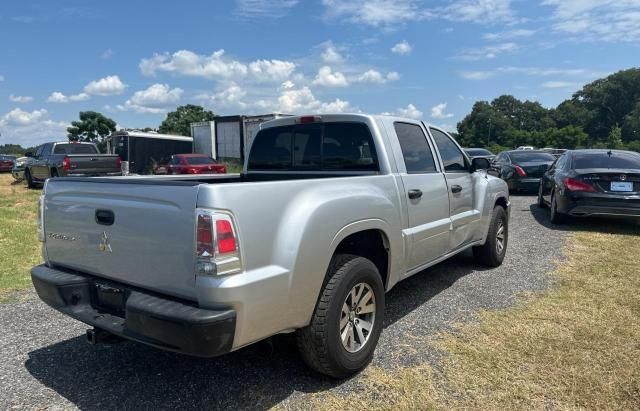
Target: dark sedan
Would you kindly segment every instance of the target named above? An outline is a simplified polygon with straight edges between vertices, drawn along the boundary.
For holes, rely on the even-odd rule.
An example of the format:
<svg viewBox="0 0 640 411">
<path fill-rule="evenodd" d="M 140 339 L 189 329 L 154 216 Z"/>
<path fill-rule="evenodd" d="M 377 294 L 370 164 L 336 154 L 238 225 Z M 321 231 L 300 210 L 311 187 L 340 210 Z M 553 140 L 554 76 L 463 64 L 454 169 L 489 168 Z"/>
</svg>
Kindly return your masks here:
<svg viewBox="0 0 640 411">
<path fill-rule="evenodd" d="M 16 158 L 16 156 L 8 155 L 0 155 L 0 172 L 5 171 L 11 171 L 14 165 Z"/>
<path fill-rule="evenodd" d="M 482 157 L 480 158 L 485 158 L 491 161 L 495 158 L 495 154 L 488 150 L 483 148 L 464 148 L 465 153 L 472 159 L 475 158 Z"/>
<path fill-rule="evenodd" d="M 497 155 L 492 163 L 492 168 L 490 172 L 506 181 L 510 190 L 519 191 L 534 191 L 538 190 L 540 179 L 544 173 L 556 160 L 554 156 L 548 153 L 542 151 L 526 150 L 503 151 Z"/>
<path fill-rule="evenodd" d="M 582 217 L 591 216 L 603 216 L 640 217 L 640 153 L 616 150 L 573 150 L 565 153 L 558 160 L 544 175 L 539 186 L 538 203 L 541 207 L 550 206 L 551 223 L 560 223 L 568 216 Z"/>
</svg>

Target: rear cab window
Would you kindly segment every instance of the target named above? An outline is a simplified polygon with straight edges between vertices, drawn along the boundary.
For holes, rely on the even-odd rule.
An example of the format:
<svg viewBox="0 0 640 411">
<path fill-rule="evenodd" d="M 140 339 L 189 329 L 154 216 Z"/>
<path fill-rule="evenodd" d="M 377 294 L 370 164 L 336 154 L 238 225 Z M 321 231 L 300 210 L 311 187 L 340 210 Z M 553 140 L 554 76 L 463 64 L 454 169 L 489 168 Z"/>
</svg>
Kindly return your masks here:
<svg viewBox="0 0 640 411">
<path fill-rule="evenodd" d="M 420 126 L 413 124 L 401 122 L 394 122 L 394 128 L 401 147 L 401 149 L 408 174 L 419 174 L 436 172 L 435 162 L 425 134 Z"/>
<path fill-rule="evenodd" d="M 98 153 L 94 145 L 89 144 L 65 143 L 57 144 L 54 146 L 54 150 L 53 154 L 98 154 Z"/>
<path fill-rule="evenodd" d="M 325 123 L 300 124 L 273 127 L 260 130 L 256 136 L 250 151 L 247 167 L 247 171 L 325 171 L 329 172 L 342 171 L 348 172 L 357 171 L 367 171 L 372 172 L 379 171 L 378 162 L 371 132 L 366 124 L 357 122 L 329 122 Z"/>
</svg>

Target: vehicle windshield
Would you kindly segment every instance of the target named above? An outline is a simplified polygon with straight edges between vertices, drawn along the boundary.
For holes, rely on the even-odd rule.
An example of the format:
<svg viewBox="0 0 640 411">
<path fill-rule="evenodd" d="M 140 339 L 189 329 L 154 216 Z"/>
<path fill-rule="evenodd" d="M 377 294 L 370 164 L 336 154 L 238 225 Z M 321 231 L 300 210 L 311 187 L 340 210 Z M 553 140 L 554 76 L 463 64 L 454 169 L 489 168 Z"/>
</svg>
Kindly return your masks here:
<svg viewBox="0 0 640 411">
<path fill-rule="evenodd" d="M 215 160 L 212 158 L 204 156 L 187 156 L 185 158 L 188 164 L 193 165 L 201 165 L 216 164 Z"/>
<path fill-rule="evenodd" d="M 98 154 L 96 147 L 90 144 L 85 144 L 70 143 L 66 144 L 56 144 L 54 150 L 54 154 Z"/>
<path fill-rule="evenodd" d="M 516 163 L 535 162 L 551 162 L 555 161 L 555 157 L 550 154 L 546 153 L 534 152 L 528 152 L 525 151 L 521 152 L 513 152 L 508 154 L 511 158 L 512 162 Z"/>
<path fill-rule="evenodd" d="M 479 156 L 493 156 L 493 153 L 488 150 L 484 149 L 476 148 L 472 148 L 474 149 L 465 149 L 465 152 L 470 156 L 474 156 L 472 157 Z"/>
<path fill-rule="evenodd" d="M 596 153 L 585 153 L 575 154 L 573 157 L 573 169 L 601 168 L 626 169 L 640 169 L 640 154 L 628 152 L 612 152 L 610 156 L 607 152 L 598 152 Z"/>
</svg>

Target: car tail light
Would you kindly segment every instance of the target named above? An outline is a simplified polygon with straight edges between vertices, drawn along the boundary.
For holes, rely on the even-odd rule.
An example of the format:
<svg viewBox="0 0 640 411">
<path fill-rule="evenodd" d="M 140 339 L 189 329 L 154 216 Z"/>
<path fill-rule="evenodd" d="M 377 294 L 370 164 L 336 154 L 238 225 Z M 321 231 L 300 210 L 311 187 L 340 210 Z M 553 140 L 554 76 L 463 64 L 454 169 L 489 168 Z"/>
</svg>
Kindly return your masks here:
<svg viewBox="0 0 640 411">
<path fill-rule="evenodd" d="M 524 177 L 526 176 L 526 172 L 520 166 L 516 165 L 515 164 L 514 168 L 516 172 L 519 177 Z"/>
<path fill-rule="evenodd" d="M 116 160 L 116 163 L 117 169 L 121 171 L 122 169 L 122 161 L 120 157 L 118 156 Z"/>
<path fill-rule="evenodd" d="M 225 212 L 213 211 L 198 209 L 196 211 L 197 220 L 196 227 L 196 275 L 226 275 L 241 272 L 241 263 L 237 233 L 232 216 Z"/>
<path fill-rule="evenodd" d="M 71 169 L 71 165 L 70 158 L 68 157 L 64 157 L 63 162 L 63 169 L 66 171 L 70 171 Z"/>
<path fill-rule="evenodd" d="M 186 173 L 191 174 L 198 174 L 199 170 L 195 168 L 187 168 L 186 171 Z"/>
<path fill-rule="evenodd" d="M 597 191 L 592 185 L 586 182 L 572 178 L 568 177 L 563 180 L 564 182 L 565 188 L 571 191 L 595 192 Z"/>
</svg>

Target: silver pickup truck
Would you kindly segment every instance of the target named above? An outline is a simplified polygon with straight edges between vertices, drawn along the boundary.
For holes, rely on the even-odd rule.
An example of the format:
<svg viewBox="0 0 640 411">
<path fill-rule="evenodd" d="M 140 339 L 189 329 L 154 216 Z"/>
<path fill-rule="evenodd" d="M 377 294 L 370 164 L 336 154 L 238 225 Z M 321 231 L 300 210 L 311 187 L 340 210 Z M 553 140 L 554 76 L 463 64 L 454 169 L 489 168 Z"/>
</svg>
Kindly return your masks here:
<svg viewBox="0 0 640 411">
<path fill-rule="evenodd" d="M 280 118 L 263 124 L 253 143 L 242 174 L 151 177 L 77 178 L 49 179 L 40 200 L 39 229 L 45 263 L 32 269 L 32 278 L 38 295 L 50 306 L 93 327 L 87 334 L 93 343 L 114 335 L 164 349 L 207 358 L 227 353 L 279 333 L 296 332 L 302 357 L 314 370 L 339 379 L 364 368 L 371 359 L 383 326 L 385 293 L 402 280 L 471 247 L 479 263 L 495 267 L 502 263 L 507 247 L 510 204 L 506 182 L 486 174 L 488 163 L 483 157 L 471 161 L 447 132 L 419 121 L 396 117 L 340 114 Z"/>
</svg>

